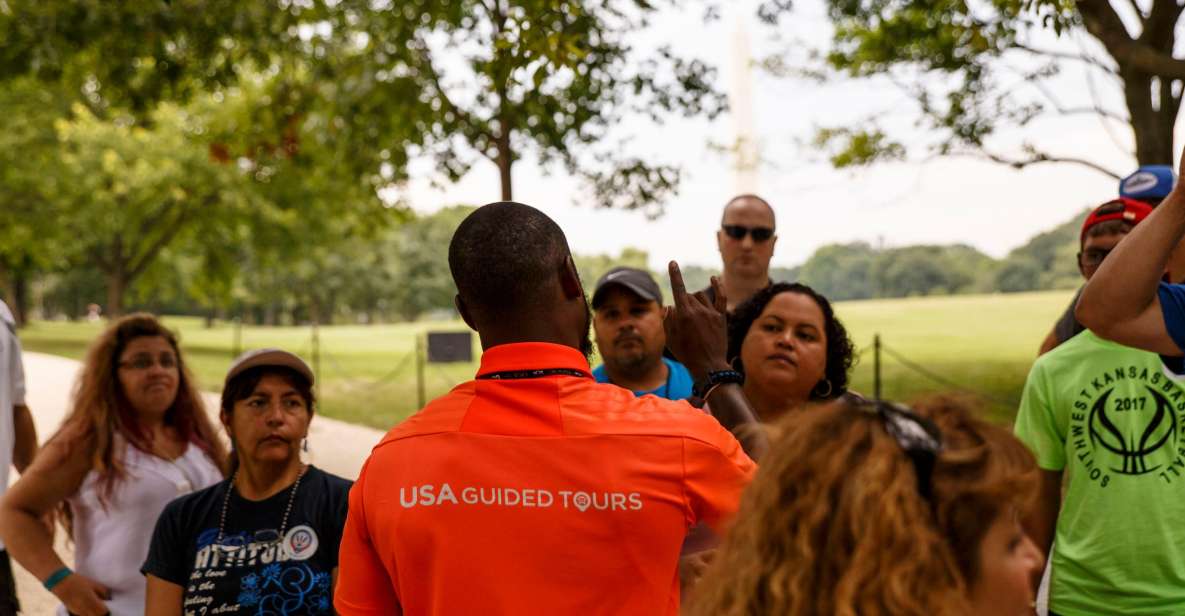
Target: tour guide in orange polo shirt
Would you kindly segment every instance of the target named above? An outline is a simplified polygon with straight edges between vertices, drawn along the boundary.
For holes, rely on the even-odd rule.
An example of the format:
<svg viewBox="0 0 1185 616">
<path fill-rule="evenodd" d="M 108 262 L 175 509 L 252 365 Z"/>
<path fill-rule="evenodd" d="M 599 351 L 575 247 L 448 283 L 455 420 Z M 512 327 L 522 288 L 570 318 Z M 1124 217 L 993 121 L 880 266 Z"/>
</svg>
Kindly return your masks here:
<svg viewBox="0 0 1185 616">
<path fill-rule="evenodd" d="M 449 264 L 458 292 L 456 304 L 465 322 L 478 331 L 484 351 L 476 380 L 462 384 L 389 432 L 374 449 L 350 495 L 349 514 L 340 551 L 335 608 L 342 615 L 595 614 L 675 615 L 679 609 L 679 549 L 689 528 L 701 520 L 716 527 L 735 512 L 739 495 L 756 468 L 733 436 L 714 418 L 686 404 L 648 396 L 636 399 L 630 391 L 592 380 L 588 364 L 590 312 L 562 230 L 542 212 L 518 203 L 494 203 L 478 209 L 460 224 L 449 247 Z M 668 317 L 674 351 L 698 379 L 729 380 L 724 359 L 724 317 L 701 296 L 687 296 L 675 265 L 676 306 Z M 713 412 L 751 423 L 754 418 L 737 386 L 727 382 L 708 393 Z"/>
</svg>

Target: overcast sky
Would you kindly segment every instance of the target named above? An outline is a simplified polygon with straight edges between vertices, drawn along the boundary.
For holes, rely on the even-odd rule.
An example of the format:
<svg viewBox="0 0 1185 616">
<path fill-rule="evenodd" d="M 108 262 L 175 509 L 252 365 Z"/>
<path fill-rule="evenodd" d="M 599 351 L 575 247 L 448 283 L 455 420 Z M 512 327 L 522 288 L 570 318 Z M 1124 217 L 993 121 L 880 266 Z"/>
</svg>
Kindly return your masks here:
<svg viewBox="0 0 1185 616">
<path fill-rule="evenodd" d="M 967 243 L 997 258 L 1086 207 L 1103 202 L 1116 194 L 1117 182 L 1098 172 L 1072 165 L 1045 165 L 1018 170 L 965 158 L 889 164 L 855 170 L 835 171 L 809 142 L 817 126 L 850 123 L 879 110 L 900 109 L 887 119 L 908 133 L 915 130 L 905 96 L 885 82 L 825 83 L 771 76 L 757 69 L 753 74 L 753 120 L 761 150 L 758 190 L 777 210 L 779 239 L 773 265 L 799 265 L 823 244 L 861 240 L 893 246 L 918 243 Z M 635 136 L 628 147 L 660 161 L 681 163 L 686 173 L 679 195 L 668 203 L 665 216 L 652 222 L 640 213 L 600 210 L 581 197 L 581 185 L 558 170 L 549 176 L 530 158 L 518 162 L 514 170 L 515 199 L 543 209 L 560 222 L 577 254 L 616 253 L 629 246 L 647 249 L 656 270 L 670 258 L 691 264 L 719 266 L 714 237 L 722 205 L 736 192 L 736 175 L 731 158 L 709 147 L 710 143 L 733 143 L 736 134 L 734 119 L 726 116 L 714 121 L 676 121 L 659 128 L 634 120 L 621 129 Z M 1096 117 L 1082 116 L 1039 121 L 1023 134 L 1002 134 L 996 142 L 1000 149 L 1015 151 L 1025 139 L 1053 152 L 1083 156 L 1118 169 L 1131 169 L 1130 131 L 1121 124 L 1108 128 Z M 721 90 L 734 89 L 735 34 L 741 19 L 733 13 L 706 25 L 699 10 L 669 12 L 641 37 L 645 45 L 671 44 L 678 51 L 695 55 L 719 67 Z M 791 17 L 775 30 L 756 21 L 749 0 L 735 0 L 733 11 L 741 10 L 754 57 L 792 47 L 797 57 L 826 45 L 830 33 L 821 0 L 799 0 Z M 430 187 L 430 164 L 415 164 L 412 180 L 402 193 L 417 210 L 428 212 L 449 204 L 483 204 L 499 197 L 498 173 L 492 164 L 479 163 L 463 181 L 444 190 Z M 1065 103 L 1090 104 L 1092 87 L 1101 105 L 1123 112 L 1117 89 L 1098 76 L 1089 81 L 1081 64 L 1068 65 L 1053 89 Z M 1091 49 L 1089 40 L 1050 40 L 1046 47 Z"/>
</svg>

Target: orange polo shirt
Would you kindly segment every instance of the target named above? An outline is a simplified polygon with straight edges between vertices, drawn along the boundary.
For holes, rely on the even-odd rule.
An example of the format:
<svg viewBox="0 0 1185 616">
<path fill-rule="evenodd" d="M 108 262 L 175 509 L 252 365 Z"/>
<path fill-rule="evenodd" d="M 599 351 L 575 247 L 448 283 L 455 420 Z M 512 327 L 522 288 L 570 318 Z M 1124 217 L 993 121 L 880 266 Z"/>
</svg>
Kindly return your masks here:
<svg viewBox="0 0 1185 616">
<path fill-rule="evenodd" d="M 718 529 L 736 510 L 740 495 L 756 468 L 732 435 L 712 417 L 687 405 L 650 396 L 635 398 L 631 391 L 593 381 L 585 357 L 570 347 L 541 342 L 495 346 L 484 353 L 477 380 L 463 383 L 390 431 L 372 452 L 350 494 L 349 513 L 340 550 L 335 606 L 341 615 L 598 614 L 676 615 L 679 603 L 678 562 L 682 541 L 690 527 L 701 520 Z M 529 378 L 481 379 L 493 373 L 556 368 L 580 373 Z"/>
</svg>

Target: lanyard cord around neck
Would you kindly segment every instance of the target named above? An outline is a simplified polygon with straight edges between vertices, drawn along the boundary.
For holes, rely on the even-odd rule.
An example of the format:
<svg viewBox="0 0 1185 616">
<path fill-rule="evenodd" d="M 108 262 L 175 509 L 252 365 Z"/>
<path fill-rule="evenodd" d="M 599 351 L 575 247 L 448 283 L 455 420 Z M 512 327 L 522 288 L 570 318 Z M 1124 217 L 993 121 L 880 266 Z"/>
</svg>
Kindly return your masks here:
<svg viewBox="0 0 1185 616">
<path fill-rule="evenodd" d="M 588 376 L 586 372 L 580 370 L 567 368 L 552 368 L 548 369 L 541 369 L 510 371 L 503 371 L 477 375 L 477 380 L 516 380 L 542 378 L 552 376 L 567 376 L 581 378 L 587 378 Z"/>
</svg>

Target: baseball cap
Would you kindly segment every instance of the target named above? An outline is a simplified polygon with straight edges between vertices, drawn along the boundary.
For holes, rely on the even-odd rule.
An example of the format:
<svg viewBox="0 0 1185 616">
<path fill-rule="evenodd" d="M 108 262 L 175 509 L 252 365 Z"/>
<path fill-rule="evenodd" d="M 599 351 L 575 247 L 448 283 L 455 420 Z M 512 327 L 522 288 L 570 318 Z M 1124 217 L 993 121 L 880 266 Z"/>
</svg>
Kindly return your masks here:
<svg viewBox="0 0 1185 616">
<path fill-rule="evenodd" d="M 597 282 L 592 299 L 592 307 L 596 309 L 603 299 L 606 289 L 615 285 L 622 286 L 646 300 L 662 302 L 662 294 L 658 285 L 649 273 L 641 269 L 626 267 L 615 267 L 602 276 Z"/>
<path fill-rule="evenodd" d="M 1173 168 L 1168 165 L 1142 165 L 1135 172 L 1120 181 L 1119 193 L 1120 197 L 1142 201 L 1158 202 L 1168 196 L 1175 183 L 1175 174 Z"/>
<path fill-rule="evenodd" d="M 1080 236 L 1080 243 L 1084 240 L 1089 229 L 1101 223 L 1113 220 L 1122 220 L 1135 225 L 1152 213 L 1153 209 L 1149 204 L 1129 198 L 1120 198 L 1100 205 L 1091 212 L 1084 222 Z"/>
<path fill-rule="evenodd" d="M 293 370 L 308 379 L 310 386 L 314 381 L 313 372 L 303 360 L 294 354 L 277 348 L 262 348 L 244 352 L 234 360 L 225 377 L 224 385 L 240 374 L 252 368 L 263 366 L 285 367 Z"/>
</svg>

